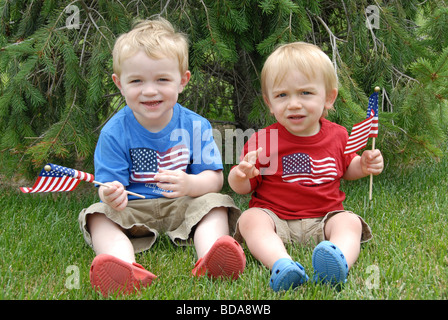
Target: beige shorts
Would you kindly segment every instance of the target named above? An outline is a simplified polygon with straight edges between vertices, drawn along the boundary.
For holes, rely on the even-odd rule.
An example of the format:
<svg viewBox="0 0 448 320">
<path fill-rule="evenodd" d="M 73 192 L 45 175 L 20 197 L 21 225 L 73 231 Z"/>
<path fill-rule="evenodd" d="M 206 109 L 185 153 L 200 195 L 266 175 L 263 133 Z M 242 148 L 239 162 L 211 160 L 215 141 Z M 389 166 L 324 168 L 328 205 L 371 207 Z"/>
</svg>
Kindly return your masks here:
<svg viewBox="0 0 448 320">
<path fill-rule="evenodd" d="M 324 217 L 292 220 L 288 220 L 280 219 L 275 213 L 268 209 L 262 208 L 257 208 L 265 212 L 271 217 L 274 222 L 277 234 L 285 244 L 293 243 L 299 243 L 305 245 L 316 245 L 320 242 L 326 240 L 325 237 L 324 230 L 326 222 L 333 216 L 347 210 L 340 210 L 327 213 Z M 355 214 L 361 220 L 362 226 L 362 230 L 361 243 L 369 241 L 373 237 L 371 229 L 367 223 L 359 216 Z M 241 243 L 243 240 L 237 224 L 237 230 L 235 234 L 235 239 Z M 353 214 L 353 212 L 347 211 Z"/>
<path fill-rule="evenodd" d="M 196 198 L 188 197 L 183 197 L 172 199 L 164 198 L 137 200 L 129 201 L 128 206 L 122 211 L 118 211 L 114 210 L 106 204 L 102 203 L 95 203 L 88 208 L 81 211 L 79 215 L 78 221 L 85 240 L 88 245 L 92 246 L 92 240 L 87 226 L 86 219 L 87 215 L 95 213 L 102 213 L 122 228 L 133 244 L 135 253 L 141 252 L 149 249 L 153 245 L 160 233 L 166 233 L 173 242 L 178 245 L 187 245 L 191 243 L 192 231 L 202 218 L 213 209 L 219 207 L 228 207 L 228 221 L 230 234 L 235 233 L 236 223 L 241 213 L 240 209 L 235 205 L 233 200 L 230 196 L 218 193 L 210 193 Z"/>
</svg>

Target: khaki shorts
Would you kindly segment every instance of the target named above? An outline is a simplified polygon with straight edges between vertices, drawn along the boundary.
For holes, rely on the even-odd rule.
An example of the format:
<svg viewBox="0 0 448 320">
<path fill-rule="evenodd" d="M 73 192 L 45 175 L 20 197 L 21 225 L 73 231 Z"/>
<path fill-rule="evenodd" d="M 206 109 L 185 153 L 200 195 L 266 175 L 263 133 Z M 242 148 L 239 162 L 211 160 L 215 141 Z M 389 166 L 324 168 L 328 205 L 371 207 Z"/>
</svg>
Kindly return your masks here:
<svg viewBox="0 0 448 320">
<path fill-rule="evenodd" d="M 92 246 L 92 240 L 87 226 L 86 219 L 87 215 L 95 213 L 102 213 L 122 228 L 133 244 L 135 253 L 141 252 L 149 249 L 153 245 L 160 233 L 166 233 L 173 242 L 178 245 L 187 245 L 191 243 L 192 231 L 202 218 L 213 209 L 219 207 L 228 207 L 228 221 L 230 234 L 235 233 L 236 223 L 241 213 L 240 209 L 234 204 L 233 199 L 227 195 L 216 193 L 210 193 L 196 198 L 188 197 L 182 197 L 174 199 L 164 198 L 137 200 L 129 201 L 128 206 L 122 211 L 118 211 L 114 210 L 106 204 L 100 202 L 92 205 L 88 208 L 81 211 L 79 215 L 78 221 L 85 240 L 88 245 Z"/>
<path fill-rule="evenodd" d="M 291 220 L 284 220 L 279 218 L 275 213 L 268 209 L 262 208 L 257 208 L 265 212 L 271 217 L 274 222 L 277 234 L 285 244 L 295 243 L 315 245 L 325 240 L 324 229 L 326 222 L 333 216 L 346 210 L 341 210 L 329 212 L 325 217 L 314 218 Z M 371 229 L 367 223 L 359 216 L 357 215 L 361 221 L 362 225 L 362 230 L 361 243 L 369 241 L 373 237 Z M 235 239 L 241 243 L 243 240 L 237 224 L 237 230 L 235 234 Z M 347 211 L 353 214 L 353 212 Z"/>
</svg>

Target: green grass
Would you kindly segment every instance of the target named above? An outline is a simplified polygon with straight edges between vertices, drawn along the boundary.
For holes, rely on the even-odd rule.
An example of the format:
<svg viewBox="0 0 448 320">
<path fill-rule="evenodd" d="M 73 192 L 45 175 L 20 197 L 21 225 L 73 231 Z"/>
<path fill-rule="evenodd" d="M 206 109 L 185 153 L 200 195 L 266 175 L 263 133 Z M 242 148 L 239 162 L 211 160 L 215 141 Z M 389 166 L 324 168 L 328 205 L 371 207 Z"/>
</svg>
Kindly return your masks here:
<svg viewBox="0 0 448 320">
<path fill-rule="evenodd" d="M 298 289 L 276 294 L 268 288 L 269 271 L 258 263 L 246 249 L 247 265 L 244 273 L 236 282 L 191 278 L 190 273 L 196 260 L 194 248 L 190 247 L 181 248 L 173 245 L 166 236 L 162 236 L 152 249 L 137 256 L 137 261 L 159 277 L 151 286 L 134 295 L 113 297 L 107 299 L 140 299 L 144 300 L 191 299 L 251 299 L 311 300 L 318 299 L 448 299 L 447 219 L 448 161 L 444 160 L 440 163 L 432 162 L 406 173 L 387 168 L 382 175 L 374 178 L 374 201 L 368 202 L 368 179 L 344 183 L 343 188 L 347 195 L 345 207 L 363 216 L 373 229 L 374 239 L 363 245 L 359 259 L 351 271 L 346 284 L 341 291 L 328 286 L 308 283 Z M 85 182 L 82 189 L 70 193 L 29 195 L 21 194 L 17 188 L 3 188 L 0 197 L 2 212 L 0 216 L 0 299 L 52 300 L 57 299 L 105 299 L 90 288 L 89 269 L 94 253 L 85 243 L 79 230 L 77 219 L 80 210 L 97 200 L 96 190 Z M 311 257 L 313 248 L 292 245 L 287 247 L 291 255 L 312 274 Z M 247 207 L 248 197 L 234 196 L 238 205 L 243 208 Z"/>
</svg>

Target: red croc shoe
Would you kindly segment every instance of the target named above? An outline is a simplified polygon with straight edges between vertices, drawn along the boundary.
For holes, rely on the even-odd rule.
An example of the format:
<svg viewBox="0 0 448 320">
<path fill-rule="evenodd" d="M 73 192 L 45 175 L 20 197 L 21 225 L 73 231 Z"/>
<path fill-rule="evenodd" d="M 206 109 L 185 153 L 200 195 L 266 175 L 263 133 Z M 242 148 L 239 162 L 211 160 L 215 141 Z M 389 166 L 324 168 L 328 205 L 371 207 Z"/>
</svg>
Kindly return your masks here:
<svg viewBox="0 0 448 320">
<path fill-rule="evenodd" d="M 207 274 L 208 277 L 219 278 L 227 278 L 235 280 L 238 279 L 240 274 L 243 273 L 246 263 L 246 258 L 243 249 L 236 240 L 231 237 L 226 235 L 219 238 L 213 245 L 206 255 L 197 261 L 191 273 L 195 276 L 202 276 Z"/>
<path fill-rule="evenodd" d="M 93 288 L 99 291 L 105 298 L 108 294 L 117 292 L 121 294 L 130 294 L 143 287 L 149 286 L 156 276 L 143 268 L 140 264 L 134 263 L 129 263 L 110 255 L 104 254 L 100 254 L 94 258 L 90 270 L 90 280 Z"/>
</svg>

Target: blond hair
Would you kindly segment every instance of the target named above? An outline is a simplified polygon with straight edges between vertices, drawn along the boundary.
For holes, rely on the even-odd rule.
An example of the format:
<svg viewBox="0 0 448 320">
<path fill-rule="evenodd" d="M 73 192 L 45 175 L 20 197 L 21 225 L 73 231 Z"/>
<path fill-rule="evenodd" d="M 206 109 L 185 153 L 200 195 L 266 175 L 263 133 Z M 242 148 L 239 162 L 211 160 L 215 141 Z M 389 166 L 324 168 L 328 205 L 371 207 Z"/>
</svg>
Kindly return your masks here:
<svg viewBox="0 0 448 320">
<path fill-rule="evenodd" d="M 159 19 L 142 21 L 136 25 L 132 30 L 127 33 L 123 34 L 116 40 L 112 54 L 113 56 L 113 71 L 119 77 L 121 73 L 121 65 L 124 60 L 134 55 L 141 50 L 145 52 L 151 59 L 160 59 L 168 57 L 178 60 L 179 64 L 180 73 L 183 74 L 188 70 L 188 41 L 186 35 L 176 31 L 170 22 L 163 18 L 159 17 Z"/>
<path fill-rule="evenodd" d="M 313 44 L 302 42 L 295 42 L 279 46 L 267 59 L 263 67 L 261 75 L 262 96 L 268 97 L 267 78 L 273 79 L 273 84 L 277 85 L 281 82 L 288 71 L 297 69 L 305 75 L 309 79 L 315 79 L 318 74 L 322 74 L 325 83 L 326 95 L 330 94 L 333 89 L 338 87 L 338 81 L 334 66 L 329 57 L 317 46 Z"/>
</svg>

